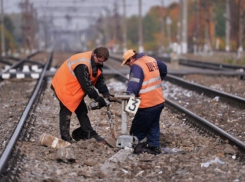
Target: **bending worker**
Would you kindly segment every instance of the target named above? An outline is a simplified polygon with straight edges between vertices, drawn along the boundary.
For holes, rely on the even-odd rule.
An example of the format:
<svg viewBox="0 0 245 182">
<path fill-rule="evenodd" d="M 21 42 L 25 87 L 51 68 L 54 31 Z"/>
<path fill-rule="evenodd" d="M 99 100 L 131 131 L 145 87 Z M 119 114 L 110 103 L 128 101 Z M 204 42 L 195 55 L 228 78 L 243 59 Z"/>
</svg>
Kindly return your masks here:
<svg viewBox="0 0 245 182">
<path fill-rule="evenodd" d="M 130 135 L 136 136 L 140 142 L 134 149 L 134 153 L 138 154 L 144 152 L 157 155 L 161 153 L 160 142 L 160 128 L 159 124 L 160 116 L 162 110 L 164 107 L 165 98 L 164 100 L 161 84 L 161 80 L 167 75 L 167 67 L 163 62 L 158 61 L 151 57 L 146 55 L 143 53 L 139 54 L 131 49 L 126 51 L 123 55 L 123 61 L 121 67 L 125 64 L 130 67 L 130 76 L 127 88 L 128 93 L 141 98 L 141 102 L 132 123 L 130 131 Z M 145 138 L 148 140 L 143 142 Z"/>
<path fill-rule="evenodd" d="M 86 95 L 98 102 L 100 107 L 106 106 L 107 104 L 103 97 L 110 97 L 110 94 L 105 82 L 102 72 L 103 63 L 106 62 L 109 57 L 109 52 L 107 48 L 103 47 L 99 47 L 92 51 L 81 53 L 76 54 L 67 59 L 61 66 L 56 73 L 53 78 L 51 87 L 54 91 L 60 103 L 59 122 L 61 138 L 66 141 L 72 142 L 72 137 L 77 141 L 81 139 L 86 140 L 86 139 L 95 138 L 99 142 L 103 142 L 106 141 L 95 132 L 92 127 L 90 120 L 88 116 L 88 111 L 84 99 Z M 72 136 L 70 134 L 70 120 L 72 112 L 75 112 L 80 124 L 80 127 L 73 131 Z M 103 96 L 102 98 L 94 88 L 95 86 Z"/>
</svg>

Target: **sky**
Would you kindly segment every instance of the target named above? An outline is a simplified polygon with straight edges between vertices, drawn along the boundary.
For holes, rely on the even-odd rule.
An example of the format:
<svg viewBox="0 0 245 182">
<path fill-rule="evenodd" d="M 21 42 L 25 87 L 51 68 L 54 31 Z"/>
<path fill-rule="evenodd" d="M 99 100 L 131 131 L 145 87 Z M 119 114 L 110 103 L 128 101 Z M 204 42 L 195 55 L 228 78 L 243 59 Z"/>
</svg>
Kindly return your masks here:
<svg viewBox="0 0 245 182">
<path fill-rule="evenodd" d="M 93 2 L 103 6 L 107 6 L 109 8 L 113 8 L 113 4 L 114 0 L 29 0 L 29 2 L 33 2 L 34 6 L 39 6 L 47 4 L 53 4 L 50 2 L 58 2 L 55 4 L 59 5 L 63 4 L 67 5 L 73 3 L 82 3 L 87 1 L 88 2 Z M 163 2 L 165 6 L 167 6 L 171 3 L 173 2 L 177 2 L 180 0 L 142 0 L 142 13 L 143 15 L 147 13 L 152 6 L 159 5 Z M 11 13 L 20 12 L 20 7 L 19 9 L 18 5 L 20 2 L 24 2 L 26 0 L 3 0 L 4 8 L 4 12 L 7 13 Z M 138 13 L 138 0 L 126 0 L 126 12 L 127 16 L 137 15 Z M 122 13 L 122 2 L 124 1 L 117 0 L 118 4 L 119 11 Z M 107 1 L 107 4 L 103 3 Z M 93 3 L 90 5 L 94 5 Z"/>
<path fill-rule="evenodd" d="M 139 8 L 138 7 L 138 0 L 127 0 L 127 16 L 138 15 Z M 162 0 L 142 0 L 142 15 L 144 15 L 149 11 L 152 6 L 161 5 Z M 167 6 L 173 2 L 177 2 L 180 0 L 163 0 L 164 6 Z"/>
<path fill-rule="evenodd" d="M 52 11 L 44 11 L 40 8 L 45 6 L 54 7 L 57 11 L 57 7 L 69 7 L 73 6 L 77 7 L 81 6 L 80 14 L 83 10 L 83 17 L 85 12 L 87 17 L 95 17 L 94 20 L 101 16 L 101 12 L 106 14 L 106 11 L 101 10 L 101 7 L 106 7 L 102 9 L 109 9 L 109 13 L 113 13 L 115 9 L 115 2 L 117 2 L 118 13 L 123 15 L 123 0 L 66 0 L 29 0 L 29 2 L 33 3 L 34 7 L 38 9 L 38 16 L 48 15 Z M 160 5 L 164 2 L 164 6 L 168 6 L 171 2 L 177 2 L 180 0 L 142 0 L 142 14 L 143 16 L 149 11 L 152 6 Z M 17 13 L 21 11 L 19 5 L 20 2 L 24 2 L 27 0 L 3 0 L 4 6 L 4 13 Z M 129 17 L 133 15 L 139 15 L 139 0 L 126 0 L 126 16 Z M 71 29 L 75 29 L 79 26 L 88 26 L 92 22 L 91 18 L 73 18 L 73 23 L 69 25 Z M 64 27 L 68 25 L 67 21 L 66 23 L 64 18 L 55 21 L 54 24 L 59 27 L 64 26 Z M 93 12 L 89 10 L 81 8 L 84 7 L 100 7 L 97 11 L 93 9 Z M 68 13 L 64 11 L 55 12 L 55 13 L 63 16 Z M 76 12 L 69 12 L 71 14 Z"/>
</svg>

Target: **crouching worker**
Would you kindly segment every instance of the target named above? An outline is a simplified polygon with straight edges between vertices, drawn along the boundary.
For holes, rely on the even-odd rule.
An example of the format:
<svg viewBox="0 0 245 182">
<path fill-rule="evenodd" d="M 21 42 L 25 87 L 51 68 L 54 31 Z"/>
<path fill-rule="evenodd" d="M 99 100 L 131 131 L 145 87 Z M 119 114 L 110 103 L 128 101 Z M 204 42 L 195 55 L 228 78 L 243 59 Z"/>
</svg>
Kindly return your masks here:
<svg viewBox="0 0 245 182">
<path fill-rule="evenodd" d="M 77 141 L 81 139 L 84 140 L 94 138 L 99 142 L 104 142 L 106 141 L 95 132 L 92 127 L 90 120 L 88 116 L 88 111 L 84 99 L 86 95 L 98 102 L 100 107 L 103 107 L 107 105 L 106 101 L 103 99 L 110 96 L 110 94 L 105 82 L 102 72 L 103 63 L 106 62 L 109 57 L 109 52 L 107 48 L 103 47 L 97 47 L 94 51 L 90 51 L 76 54 L 67 59 L 61 66 L 56 73 L 53 78 L 51 87 L 54 91 L 60 103 L 59 122 L 60 131 L 61 137 L 64 141 L 72 142 L 72 138 Z M 70 131 L 70 119 L 73 112 L 75 112 L 80 124 L 80 127 L 74 130 L 71 138 Z M 103 96 L 104 97 L 99 96 L 98 92 L 95 90 L 95 86 Z"/>
<path fill-rule="evenodd" d="M 141 98 L 141 102 L 132 123 L 130 131 L 130 135 L 133 135 L 137 137 L 139 141 L 144 141 L 145 137 L 148 140 L 145 142 L 140 142 L 134 149 L 134 153 L 139 154 L 145 152 L 156 155 L 161 153 L 160 142 L 160 127 L 159 125 L 160 115 L 164 106 L 165 98 L 164 100 L 161 84 L 161 82 L 167 74 L 167 67 L 163 62 L 158 61 L 151 57 L 146 55 L 143 53 L 139 54 L 135 51 L 131 49 L 126 51 L 123 55 L 123 61 L 121 66 L 127 64 L 130 68 L 130 75 L 127 90 L 127 92 Z"/>
</svg>

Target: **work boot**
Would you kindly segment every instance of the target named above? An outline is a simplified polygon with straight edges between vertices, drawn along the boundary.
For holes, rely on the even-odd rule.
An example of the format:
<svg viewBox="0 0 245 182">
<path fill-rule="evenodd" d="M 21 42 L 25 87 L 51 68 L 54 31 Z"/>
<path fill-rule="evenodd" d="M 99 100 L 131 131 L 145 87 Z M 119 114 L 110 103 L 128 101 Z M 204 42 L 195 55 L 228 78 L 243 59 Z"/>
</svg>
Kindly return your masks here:
<svg viewBox="0 0 245 182">
<path fill-rule="evenodd" d="M 72 133 L 72 138 L 76 141 L 78 141 L 82 139 L 83 141 L 84 139 L 84 133 L 81 128 L 80 126 L 79 128 L 75 129 Z"/>
<path fill-rule="evenodd" d="M 74 143 L 71 137 L 65 137 L 61 136 L 61 139 L 65 141 L 70 143 Z"/>
<path fill-rule="evenodd" d="M 147 143 L 146 148 L 147 150 L 148 148 L 147 153 L 155 155 L 159 154 L 163 153 L 162 152 L 160 147 L 152 146 L 148 144 Z"/>
<path fill-rule="evenodd" d="M 97 142 L 101 142 L 105 143 L 105 139 L 99 136 L 94 130 L 90 132 L 86 132 L 82 131 L 81 127 L 80 127 L 76 129 L 72 132 L 72 138 L 77 141 L 82 140 L 80 139 L 84 140 L 91 139 L 91 138 L 95 138 Z"/>
<path fill-rule="evenodd" d="M 138 143 L 137 145 L 133 146 L 134 150 L 134 154 L 140 154 L 144 152 L 145 152 L 146 146 L 146 142 L 142 143 Z"/>
<path fill-rule="evenodd" d="M 162 153 L 160 147 L 152 146 L 148 145 L 145 141 L 144 143 L 140 143 L 135 146 L 134 149 L 134 154 L 138 154 L 145 153 L 156 155 Z"/>
<path fill-rule="evenodd" d="M 93 138 L 96 139 L 97 142 L 105 143 L 106 142 L 105 139 L 99 136 L 96 131 L 93 131 L 88 133 L 88 138 L 87 139 Z"/>
</svg>

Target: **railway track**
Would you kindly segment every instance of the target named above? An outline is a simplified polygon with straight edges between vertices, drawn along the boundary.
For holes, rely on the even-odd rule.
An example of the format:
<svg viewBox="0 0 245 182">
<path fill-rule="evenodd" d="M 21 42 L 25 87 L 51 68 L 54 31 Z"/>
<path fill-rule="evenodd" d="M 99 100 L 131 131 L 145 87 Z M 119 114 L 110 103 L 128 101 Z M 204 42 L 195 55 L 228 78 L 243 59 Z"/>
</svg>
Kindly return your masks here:
<svg viewBox="0 0 245 182">
<path fill-rule="evenodd" d="M 1 123 L 1 139 L 0 143 L 2 144 L 0 148 L 1 154 L 3 153 L 3 150 L 9 141 L 14 130 L 17 127 L 18 121 L 22 114 L 23 114 L 24 108 L 23 106 L 26 106 L 36 84 L 38 80 L 25 78 L 26 79 L 19 79 L 24 77 L 20 77 L 17 73 L 18 71 L 23 70 L 24 65 L 30 67 L 34 62 L 35 66 L 40 65 L 44 65 L 44 63 L 37 62 L 30 59 L 36 56 L 41 53 L 37 51 L 23 58 L 18 58 L 8 57 L 1 60 L 0 63 L 8 66 L 0 72 L 1 77 L 0 81 L 0 93 L 1 105 L 0 103 L 2 109 L 0 113 L 2 118 Z M 10 80 L 10 76 L 11 74 L 16 76 Z M 20 74 L 25 76 L 25 71 Z M 2 79 L 7 77 L 7 80 Z"/>
<path fill-rule="evenodd" d="M 204 128 L 210 130 L 226 140 L 227 139 L 234 144 L 234 142 L 244 151 L 244 146 L 245 137 L 243 125 L 243 122 L 245 118 L 245 113 L 244 109 L 245 105 L 245 98 L 240 97 L 227 93 L 210 88 L 199 84 L 193 83 L 172 75 L 168 74 L 165 79 L 168 82 L 165 87 L 166 93 L 167 93 L 166 104 L 176 110 L 183 112 L 192 124 L 204 126 Z M 224 129 L 226 131 L 221 131 L 220 128 Z M 236 137 L 231 136 L 230 133 Z M 200 65 L 198 63 L 197 67 Z M 192 102 L 193 104 L 188 104 Z M 188 108 L 189 110 L 185 110 Z M 234 124 L 236 125 L 234 128 Z M 202 107 L 204 110 L 203 112 Z"/>
<path fill-rule="evenodd" d="M 43 83 L 45 71 L 49 68 L 52 60 L 52 54 L 54 53 L 51 53 L 45 65 L 40 78 L 36 86 L 35 85 L 35 89 L 31 96 L 25 109 L 23 112 L 21 117 L 13 133 L 12 134 L 11 138 L 9 139 L 8 144 L 4 150 L 4 151 L 1 156 L 0 163 L 0 172 L 2 173 L 4 170 L 8 161 L 15 144 L 16 143 L 24 125 L 30 112 L 30 111 L 34 104 L 36 98 L 42 87 L 41 87 Z M 10 67 L 13 68 L 17 66 L 15 65 L 19 65 L 18 63 L 22 64 L 22 60 L 12 66 Z"/>
<path fill-rule="evenodd" d="M 179 62 L 180 65 L 184 65 L 185 66 L 199 68 L 212 70 L 231 71 L 244 72 L 245 68 L 244 66 L 238 65 L 225 64 L 221 63 L 216 63 L 208 61 L 208 60 L 204 62 L 205 61 L 202 61 L 180 58 L 178 62 Z M 171 62 L 171 57 L 165 57 L 161 56 L 153 55 L 155 58 L 161 60 L 165 62 Z M 244 74 L 243 72 L 242 74 Z"/>
<path fill-rule="evenodd" d="M 2 179 L 18 179 L 19 181 L 52 179 L 67 180 L 71 179 L 75 181 L 86 180 L 110 180 L 139 178 L 146 177 L 150 179 L 165 180 L 177 180 L 182 178 L 195 180 L 200 179 L 208 172 L 209 175 L 204 177 L 208 180 L 218 180 L 222 179 L 243 180 L 243 172 L 242 163 L 232 158 L 239 158 L 237 149 L 243 150 L 243 142 L 235 139 L 231 139 L 231 135 L 226 136 L 224 133 L 218 133 L 222 130 L 209 123 L 209 124 L 203 127 L 206 123 L 205 119 L 195 116 L 195 114 L 183 107 L 167 98 L 166 107 L 163 112 L 161 118 L 161 140 L 163 147 L 178 148 L 184 149 L 186 154 L 178 154 L 174 155 L 168 154 L 162 155 L 157 157 L 145 154 L 138 156 L 133 155 L 127 160 L 117 164 L 115 171 L 108 176 L 101 172 L 101 168 L 107 159 L 119 151 L 118 149 L 113 149 L 103 145 L 99 145 L 94 141 L 84 141 L 78 142 L 70 147 L 76 152 L 76 163 L 69 164 L 65 163 L 58 163 L 56 159 L 56 150 L 51 148 L 47 148 L 38 144 L 40 135 L 45 132 L 53 135 L 59 137 L 58 120 L 58 103 L 50 89 L 44 89 L 37 101 L 34 108 L 31 112 L 30 117 L 26 119 L 29 124 L 25 124 L 25 134 L 20 134 L 19 140 L 12 154 L 12 160 L 16 159 L 14 167 L 8 165 L 7 169 L 2 175 Z M 109 134 L 108 127 L 108 122 L 105 116 L 105 110 L 101 110 L 89 113 L 93 124 L 96 128 L 98 132 L 105 136 Z M 120 104 L 113 103 L 114 122 L 116 127 L 117 133 L 120 133 Z M 209 162 L 215 156 L 219 158 L 226 165 L 217 164 L 208 168 L 201 168 L 201 163 Z M 118 80 L 116 83 L 113 76 L 108 75 L 108 79 L 107 83 L 114 92 L 119 92 Z M 190 120 L 192 124 L 198 122 L 202 123 L 201 135 L 194 129 L 188 125 L 184 125 Z M 78 126 L 78 122 L 73 118 L 71 127 L 74 129 Z M 115 73 L 116 69 L 108 65 L 108 73 Z M 228 178 L 224 175 L 217 176 L 217 173 L 225 174 L 232 173 Z M 88 159 L 94 159 L 94 165 L 89 163 Z M 176 87 L 169 82 L 167 87 Z M 47 88 L 49 88 L 50 83 L 47 79 Z M 209 133 L 215 133 L 216 135 L 208 136 Z M 123 76 L 126 71 L 117 75 Z M 230 145 L 225 140 L 230 141 Z M 122 80 L 126 79 L 124 75 Z M 195 170 L 198 167 L 200 171 Z"/>
</svg>

